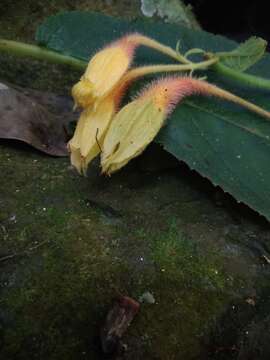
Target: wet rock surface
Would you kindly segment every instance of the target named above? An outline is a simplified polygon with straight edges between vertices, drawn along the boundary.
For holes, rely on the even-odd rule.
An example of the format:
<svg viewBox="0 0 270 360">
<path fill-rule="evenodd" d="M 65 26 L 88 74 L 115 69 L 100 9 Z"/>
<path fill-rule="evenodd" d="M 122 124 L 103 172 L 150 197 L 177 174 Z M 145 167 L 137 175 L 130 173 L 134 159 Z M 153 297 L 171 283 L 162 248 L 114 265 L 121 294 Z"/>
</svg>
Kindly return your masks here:
<svg viewBox="0 0 270 360">
<path fill-rule="evenodd" d="M 265 220 L 244 206 L 239 205 L 225 194 L 217 200 L 216 191 L 209 183 L 182 164 L 175 168 L 146 172 L 142 171 L 143 156 L 112 178 L 99 177 L 98 163 L 91 168 L 87 178 L 80 177 L 70 167 L 67 158 L 50 158 L 27 147 L 7 142 L 1 143 L 0 222 L 1 242 L 0 355 L 6 359 L 25 359 L 30 357 L 44 359 L 102 359 L 99 330 L 114 298 L 120 294 L 139 300 L 148 291 L 156 301 L 142 303 L 140 312 L 124 336 L 126 351 L 117 358 L 178 359 L 180 355 L 186 359 L 243 359 L 245 352 L 260 354 L 259 359 L 267 358 L 269 352 L 267 338 L 269 293 L 269 225 Z M 153 162 L 158 161 L 153 155 Z"/>
</svg>

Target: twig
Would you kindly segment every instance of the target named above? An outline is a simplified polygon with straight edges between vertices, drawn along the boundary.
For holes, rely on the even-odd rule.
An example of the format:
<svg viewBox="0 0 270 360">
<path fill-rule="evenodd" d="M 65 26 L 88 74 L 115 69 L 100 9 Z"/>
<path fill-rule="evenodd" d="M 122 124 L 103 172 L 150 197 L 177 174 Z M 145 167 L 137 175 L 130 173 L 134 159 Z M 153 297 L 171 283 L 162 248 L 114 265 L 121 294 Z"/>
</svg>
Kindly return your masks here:
<svg viewBox="0 0 270 360">
<path fill-rule="evenodd" d="M 0 258 L 0 262 L 3 262 L 14 258 L 20 256 L 27 255 L 34 250 L 35 250 L 40 247 L 46 243 L 48 243 L 48 240 L 47 240 L 40 243 L 35 246 L 33 246 L 21 252 L 15 253 L 8 255 L 5 256 Z"/>
</svg>

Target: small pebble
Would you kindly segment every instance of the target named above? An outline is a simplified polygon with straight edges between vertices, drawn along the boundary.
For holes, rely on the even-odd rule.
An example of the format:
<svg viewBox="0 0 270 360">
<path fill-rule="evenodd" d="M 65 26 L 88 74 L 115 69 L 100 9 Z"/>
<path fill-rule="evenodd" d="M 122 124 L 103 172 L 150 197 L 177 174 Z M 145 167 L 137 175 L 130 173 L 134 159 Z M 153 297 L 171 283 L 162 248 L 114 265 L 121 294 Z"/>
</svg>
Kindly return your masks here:
<svg viewBox="0 0 270 360">
<path fill-rule="evenodd" d="M 144 302 L 150 304 L 154 304 L 156 300 L 155 299 L 153 295 L 149 292 L 147 292 L 149 291 L 145 292 L 140 296 L 139 301 L 139 302 L 143 303 Z"/>
</svg>

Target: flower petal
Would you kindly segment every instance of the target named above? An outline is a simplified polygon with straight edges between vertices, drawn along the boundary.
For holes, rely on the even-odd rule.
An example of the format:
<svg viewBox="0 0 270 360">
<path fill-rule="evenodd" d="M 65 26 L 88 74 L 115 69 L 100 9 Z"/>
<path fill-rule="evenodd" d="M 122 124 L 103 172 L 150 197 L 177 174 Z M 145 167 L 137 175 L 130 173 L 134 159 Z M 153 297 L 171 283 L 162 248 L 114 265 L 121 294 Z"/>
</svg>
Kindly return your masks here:
<svg viewBox="0 0 270 360">
<path fill-rule="evenodd" d="M 88 108 L 83 111 L 79 119 L 73 138 L 69 141 L 68 146 L 71 153 L 71 162 L 73 166 L 75 166 L 79 173 L 86 173 L 89 164 L 100 152 L 104 137 L 114 114 L 115 110 L 115 102 L 113 96 L 109 96 L 100 102 L 96 109 Z"/>
<path fill-rule="evenodd" d="M 132 61 L 134 49 L 138 44 L 128 42 L 127 42 L 125 38 L 111 44 L 100 51 L 93 56 L 90 61 L 84 74 L 78 83 L 73 86 L 72 91 L 72 95 L 76 105 L 85 108 L 93 104 L 97 100 L 106 96 L 112 90 L 128 69 Z"/>
<path fill-rule="evenodd" d="M 103 172 L 110 174 L 118 170 L 126 164 L 133 158 L 141 154 L 146 147 L 154 138 L 164 123 L 165 117 L 165 112 L 158 108 L 151 99 L 138 99 L 125 106 L 115 117 L 108 131 L 104 140 L 101 162 Z"/>
</svg>

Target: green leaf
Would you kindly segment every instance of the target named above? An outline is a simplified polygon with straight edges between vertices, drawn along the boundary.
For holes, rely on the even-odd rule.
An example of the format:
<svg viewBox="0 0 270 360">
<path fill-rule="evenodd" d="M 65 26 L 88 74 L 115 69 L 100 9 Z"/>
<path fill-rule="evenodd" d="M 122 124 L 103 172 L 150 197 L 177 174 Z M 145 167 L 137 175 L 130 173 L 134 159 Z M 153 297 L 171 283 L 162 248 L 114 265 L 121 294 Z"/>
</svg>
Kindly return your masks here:
<svg viewBox="0 0 270 360">
<path fill-rule="evenodd" d="M 225 65 L 236 70 L 240 71 L 244 71 L 256 63 L 261 59 L 264 54 L 266 49 L 267 43 L 264 39 L 260 38 L 254 36 L 245 41 L 244 43 L 240 44 L 237 48 L 232 51 L 228 52 L 217 53 L 216 55 L 221 55 L 221 62 Z"/>
<path fill-rule="evenodd" d="M 209 98 L 192 97 L 177 107 L 156 140 L 162 144 L 166 150 L 173 154 L 180 160 L 184 160 L 189 166 L 231 194 L 239 201 L 244 202 L 265 216 L 270 220 L 270 169 L 269 165 L 270 153 L 270 122 L 235 105 Z M 86 60 L 106 43 L 124 34 L 137 31 L 157 39 L 173 48 L 180 39 L 182 52 L 192 48 L 202 48 L 209 52 L 232 51 L 238 45 L 233 41 L 201 31 L 195 31 L 180 26 L 156 23 L 140 20 L 129 22 L 97 14 L 78 12 L 70 12 L 51 17 L 37 30 L 37 41 L 52 49 Z M 209 80 L 265 108 L 270 110 L 270 92 L 254 91 L 247 88 L 240 88 L 231 83 L 224 83 L 222 77 L 210 70 L 207 74 Z M 168 58 L 149 49 L 141 48 L 136 55 L 135 61 L 136 65 L 144 64 L 165 63 L 172 62 Z M 268 76 L 270 72 L 270 55 L 265 55 L 259 64 L 255 64 L 252 68 L 253 73 L 260 76 Z"/>
</svg>

